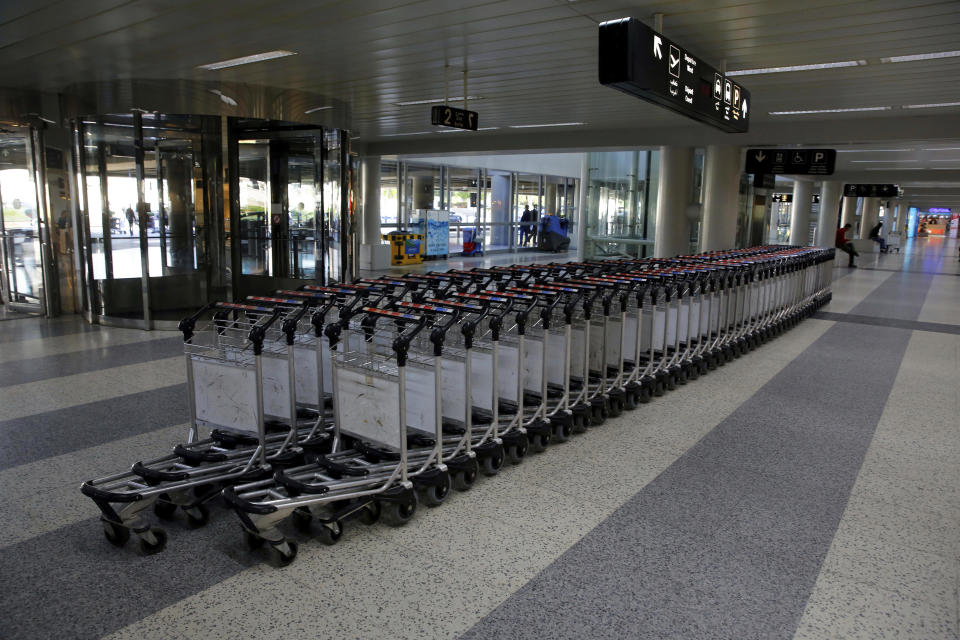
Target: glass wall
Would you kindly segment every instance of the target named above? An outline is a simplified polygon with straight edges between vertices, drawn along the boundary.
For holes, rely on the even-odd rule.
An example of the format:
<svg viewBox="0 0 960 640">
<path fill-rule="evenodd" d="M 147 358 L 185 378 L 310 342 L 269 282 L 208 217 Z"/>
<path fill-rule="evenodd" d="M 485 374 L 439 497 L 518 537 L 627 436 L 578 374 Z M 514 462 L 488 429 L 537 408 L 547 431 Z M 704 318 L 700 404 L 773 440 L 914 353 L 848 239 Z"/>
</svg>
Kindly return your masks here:
<svg viewBox="0 0 960 640">
<path fill-rule="evenodd" d="M 485 250 L 511 250 L 524 247 L 538 248 L 540 215 L 545 214 L 559 216 L 568 236 L 574 241 L 574 222 L 577 216 L 579 179 L 571 177 L 519 173 L 505 170 L 429 165 L 413 162 L 400 162 L 385 159 L 381 161 L 381 189 L 380 212 L 382 233 L 406 228 L 405 223 L 412 212 L 425 207 L 450 211 L 449 249 L 451 254 L 462 251 L 463 229 L 478 229 L 485 243 Z"/>
<path fill-rule="evenodd" d="M 0 291 L 4 302 L 30 306 L 40 310 L 43 294 L 43 279 L 41 245 L 42 226 L 41 213 L 38 208 L 36 187 L 33 177 L 32 149 L 29 128 L 11 127 L 12 131 L 5 131 L 0 137 L 0 270 L 3 276 Z"/>
<path fill-rule="evenodd" d="M 622 152 L 593 152 L 588 154 L 590 178 L 587 194 L 587 210 L 585 219 L 587 243 L 583 254 L 588 257 L 607 257 L 622 256 L 641 257 L 651 254 L 655 232 L 656 199 L 655 190 L 651 199 L 651 183 L 656 184 L 656 176 L 653 170 L 658 151 L 626 151 Z"/>
</svg>

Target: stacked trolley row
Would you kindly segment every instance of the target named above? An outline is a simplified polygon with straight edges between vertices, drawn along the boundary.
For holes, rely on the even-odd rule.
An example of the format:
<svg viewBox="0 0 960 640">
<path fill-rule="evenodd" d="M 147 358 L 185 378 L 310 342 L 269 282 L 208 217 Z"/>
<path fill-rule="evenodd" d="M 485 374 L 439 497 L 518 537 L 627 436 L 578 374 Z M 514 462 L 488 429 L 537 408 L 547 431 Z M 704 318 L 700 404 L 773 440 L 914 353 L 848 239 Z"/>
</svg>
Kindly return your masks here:
<svg viewBox="0 0 960 640">
<path fill-rule="evenodd" d="M 272 546 L 281 565 L 294 560 L 298 546 L 288 535 L 286 522 L 333 545 L 349 520 L 406 524 L 421 505 L 440 506 L 452 489 L 468 490 L 480 474 L 495 476 L 506 461 L 519 464 L 529 451 L 537 452 L 692 380 L 774 337 L 829 300 L 832 250 L 772 246 L 668 259 L 621 260 L 504 267 L 368 279 L 353 284 L 282 291 L 236 303 L 213 303 L 183 322 L 191 417 L 187 441 L 163 457 L 133 465 L 129 471 L 85 483 L 81 489 L 99 505 L 108 540 L 121 546 L 134 530 L 145 553 L 162 549 L 166 536 L 145 518 L 150 506 L 159 518 L 171 518 L 180 507 L 192 527 L 207 521 L 209 503 L 220 496 L 239 516 L 248 547 Z"/>
</svg>

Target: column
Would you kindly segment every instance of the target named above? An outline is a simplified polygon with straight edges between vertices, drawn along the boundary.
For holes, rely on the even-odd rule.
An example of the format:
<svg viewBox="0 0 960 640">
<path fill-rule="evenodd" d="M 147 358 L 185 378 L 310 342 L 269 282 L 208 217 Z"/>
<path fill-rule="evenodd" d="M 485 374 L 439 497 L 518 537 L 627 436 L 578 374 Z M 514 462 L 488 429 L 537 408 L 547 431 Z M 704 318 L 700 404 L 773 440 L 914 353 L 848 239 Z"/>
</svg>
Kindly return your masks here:
<svg viewBox="0 0 960 640">
<path fill-rule="evenodd" d="M 842 208 L 841 226 L 844 226 L 849 223 L 853 226 L 853 231 L 846 237 L 851 238 L 856 229 L 857 219 L 857 210 L 858 198 L 854 197 L 844 196 Z"/>
<path fill-rule="evenodd" d="M 798 179 L 794 181 L 791 210 L 790 244 L 801 246 L 808 246 L 810 242 L 809 237 L 809 228 L 812 200 L 812 182 Z"/>
<path fill-rule="evenodd" d="M 574 222 L 577 238 L 577 260 L 582 260 L 593 256 L 592 249 L 587 247 L 587 223 L 588 217 L 587 213 L 589 185 L 589 152 L 582 153 L 580 175 L 577 196 L 577 205 L 576 218 Z"/>
<path fill-rule="evenodd" d="M 879 198 L 874 198 L 865 198 L 859 230 L 859 236 L 861 239 L 868 238 L 870 230 L 876 225 L 879 217 Z"/>
<path fill-rule="evenodd" d="M 558 184 L 547 182 L 545 185 L 545 198 L 543 206 L 546 213 L 550 213 L 554 215 L 558 215 L 559 211 L 557 207 Z"/>
<path fill-rule="evenodd" d="M 822 247 L 833 247 L 837 225 L 842 188 L 842 183 L 838 181 L 824 181 L 821 186 L 820 201 L 820 212 L 817 229 L 815 244 Z"/>
<path fill-rule="evenodd" d="M 692 186 L 694 149 L 690 147 L 661 147 L 658 186 L 654 253 L 654 257 L 671 257 L 689 253 L 690 233 L 686 210 L 689 203 Z"/>
<path fill-rule="evenodd" d="M 434 195 L 433 178 L 429 176 L 414 176 L 411 181 L 412 187 L 412 204 L 413 210 L 424 209 L 426 210 L 433 209 Z"/>
<path fill-rule="evenodd" d="M 705 187 L 700 239 L 700 251 L 707 251 L 734 248 L 736 241 L 741 165 L 741 151 L 739 147 L 731 146 L 707 146 L 704 171 L 705 175 Z"/>
<path fill-rule="evenodd" d="M 381 156 L 370 156 L 364 158 L 362 162 L 362 195 L 361 224 L 359 225 L 362 230 L 361 244 L 380 244 L 381 240 L 380 218 Z"/>
</svg>

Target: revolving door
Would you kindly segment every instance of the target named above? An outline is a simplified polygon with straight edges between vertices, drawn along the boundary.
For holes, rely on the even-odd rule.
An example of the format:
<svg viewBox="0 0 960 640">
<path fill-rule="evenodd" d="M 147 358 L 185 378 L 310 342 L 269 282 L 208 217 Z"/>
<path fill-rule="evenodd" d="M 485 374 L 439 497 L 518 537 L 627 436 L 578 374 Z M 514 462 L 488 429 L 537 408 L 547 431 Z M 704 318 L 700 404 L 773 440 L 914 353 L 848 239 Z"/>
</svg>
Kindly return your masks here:
<svg viewBox="0 0 960 640">
<path fill-rule="evenodd" d="M 82 207 L 81 223 L 85 249 L 82 268 L 91 320 L 137 328 L 170 327 L 209 300 L 239 299 L 246 295 L 349 277 L 352 234 L 341 234 L 347 192 L 346 152 L 340 131 L 273 121 L 213 116 L 136 113 L 81 118 L 75 129 L 76 162 Z"/>
</svg>

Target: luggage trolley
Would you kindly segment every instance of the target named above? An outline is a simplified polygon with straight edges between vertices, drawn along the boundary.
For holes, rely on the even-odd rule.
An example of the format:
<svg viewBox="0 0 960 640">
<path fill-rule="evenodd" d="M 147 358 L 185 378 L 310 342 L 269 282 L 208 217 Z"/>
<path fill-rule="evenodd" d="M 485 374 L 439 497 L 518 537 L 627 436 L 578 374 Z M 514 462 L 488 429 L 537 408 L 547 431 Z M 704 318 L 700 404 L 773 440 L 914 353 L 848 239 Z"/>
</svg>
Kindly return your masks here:
<svg viewBox="0 0 960 640">
<path fill-rule="evenodd" d="M 83 483 L 80 490 L 100 507 L 105 536 L 114 546 L 124 546 L 132 531 L 138 535 L 142 551 L 153 554 L 165 548 L 166 534 L 162 529 L 150 526 L 142 513 L 152 506 L 159 517 L 169 517 L 179 505 L 186 513 L 192 528 L 205 524 L 209 515 L 204 503 L 218 495 L 223 486 L 263 475 L 272 463 L 293 462 L 297 454 L 290 446 L 296 431 L 295 401 L 289 375 L 292 368 L 292 347 L 276 349 L 276 324 L 284 315 L 285 307 L 217 302 L 206 306 L 180 324 L 185 340 L 189 407 L 191 416 L 187 445 L 178 445 L 171 454 L 149 461 L 135 463 L 130 471 Z M 267 433 L 268 416 L 287 421 L 286 428 Z M 211 311 L 216 311 L 209 323 L 198 328 L 195 324 Z M 200 426 L 211 428 L 211 438 L 199 439 Z"/>
</svg>

